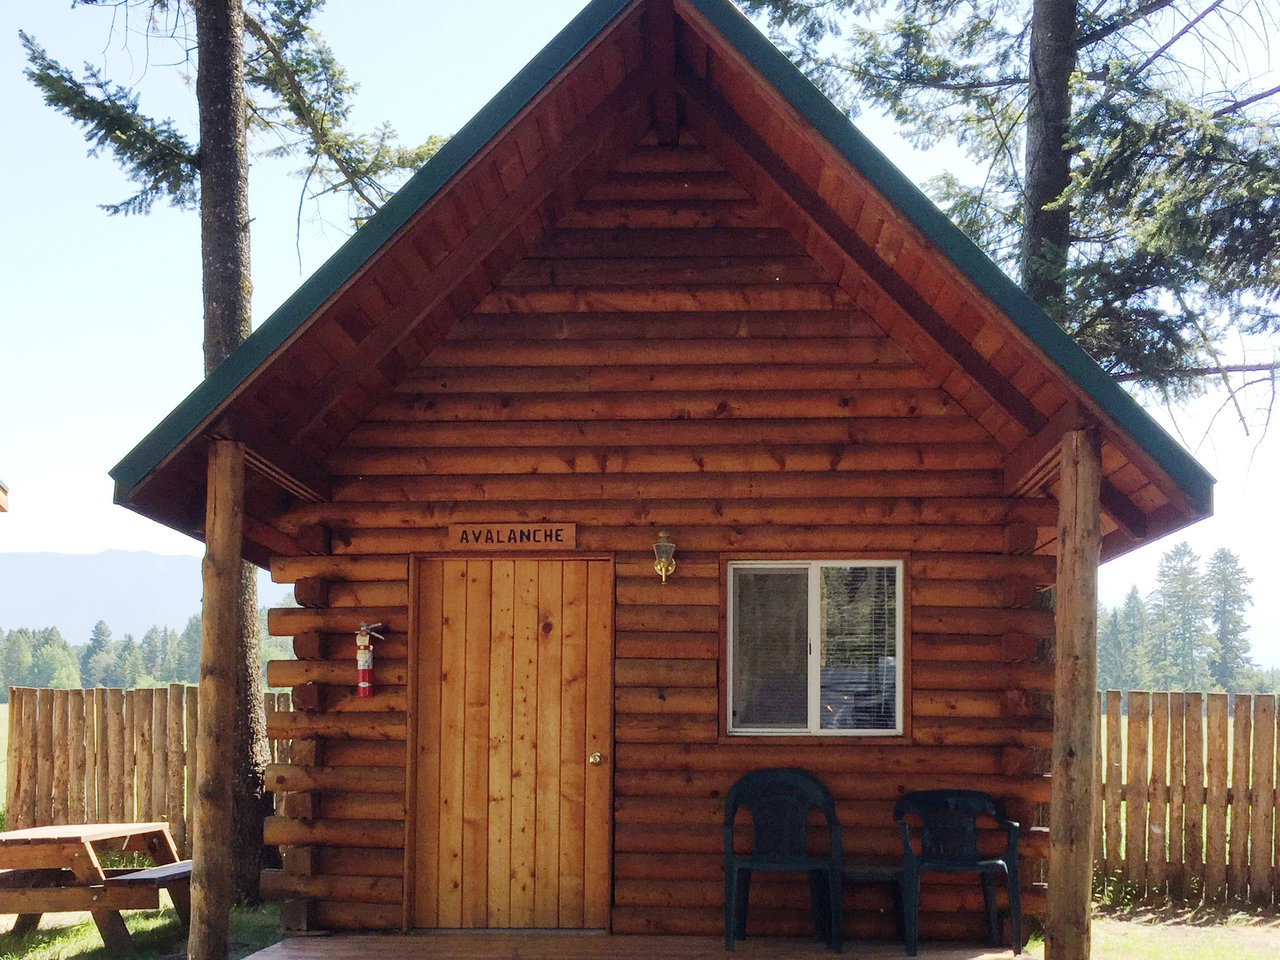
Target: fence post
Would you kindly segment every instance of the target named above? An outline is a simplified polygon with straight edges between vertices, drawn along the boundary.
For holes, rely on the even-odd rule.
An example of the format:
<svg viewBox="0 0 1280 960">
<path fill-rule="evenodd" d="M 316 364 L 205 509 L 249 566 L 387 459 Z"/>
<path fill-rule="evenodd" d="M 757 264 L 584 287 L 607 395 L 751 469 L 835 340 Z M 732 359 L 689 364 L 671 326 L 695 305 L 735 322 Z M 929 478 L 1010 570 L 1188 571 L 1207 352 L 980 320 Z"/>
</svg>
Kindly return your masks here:
<svg viewBox="0 0 1280 960">
<path fill-rule="evenodd" d="M 17 735 L 21 716 L 21 707 L 18 697 L 18 688 L 10 686 L 8 690 L 8 726 L 5 805 L 6 811 L 13 811 L 17 803 L 17 764 L 19 739 Z"/>
<path fill-rule="evenodd" d="M 1249 899 L 1259 903 L 1270 903 L 1273 886 L 1272 865 L 1272 833 L 1274 820 L 1275 772 L 1276 697 L 1272 695 L 1255 695 L 1254 700 L 1252 757 L 1251 761 L 1252 785 L 1250 835 Z"/>
<path fill-rule="evenodd" d="M 1189 879 L 1193 877 L 1204 878 L 1204 848 L 1203 833 L 1205 821 L 1204 813 L 1206 798 L 1204 779 L 1204 750 L 1203 699 L 1201 693 L 1186 693 L 1185 698 L 1184 769 L 1184 890 L 1189 888 Z"/>
<path fill-rule="evenodd" d="M 1126 812 L 1126 874 L 1129 881 L 1137 885 L 1140 893 L 1145 891 L 1146 880 L 1147 798 L 1147 764 L 1149 729 L 1150 695 L 1146 692 L 1130 691 L 1127 733 L 1127 779 L 1125 792 Z"/>
<path fill-rule="evenodd" d="M 188 829 L 188 856 L 192 856 L 194 834 L 191 828 L 196 791 L 198 755 L 197 746 L 198 724 L 198 687 L 191 686 L 186 688 L 186 785 L 184 803 L 184 816 Z"/>
<path fill-rule="evenodd" d="M 129 796 L 126 797 L 126 810 L 131 819 L 151 819 L 153 814 L 152 777 L 152 742 L 151 731 L 153 700 L 153 690 L 131 690 L 126 695 L 126 716 L 130 719 L 131 737 L 126 734 L 126 764 L 132 762 L 133 775 L 128 778 L 129 783 L 134 784 L 135 811 L 129 811 Z M 133 751 L 130 757 L 129 743 L 133 743 Z"/>
<path fill-rule="evenodd" d="M 131 821 L 137 819 L 137 699 L 133 690 L 121 691 L 121 752 L 120 756 L 121 802 L 122 816 Z"/>
<path fill-rule="evenodd" d="M 1100 869 L 1105 873 L 1104 802 L 1104 789 L 1103 785 L 1106 769 L 1103 750 L 1104 746 L 1102 729 L 1105 721 L 1105 694 L 1099 690 L 1095 707 L 1096 724 L 1094 742 L 1094 842 L 1094 867 L 1095 873 Z"/>
<path fill-rule="evenodd" d="M 1104 797 L 1106 848 L 1106 872 L 1110 875 L 1117 875 L 1122 872 L 1124 861 L 1124 850 L 1121 825 L 1121 813 L 1122 787 L 1124 780 L 1122 718 L 1122 695 L 1120 691 L 1108 691 L 1106 695 L 1106 779 Z"/>
<path fill-rule="evenodd" d="M 1250 756 L 1252 708 L 1252 698 L 1248 695 L 1238 694 L 1233 697 L 1231 760 L 1231 810 L 1227 877 L 1230 897 L 1238 899 L 1246 896 L 1249 877 L 1249 781 L 1248 765 Z"/>
<path fill-rule="evenodd" d="M 167 775 L 165 791 L 167 817 L 176 846 L 181 850 L 186 850 L 186 821 L 183 795 L 185 759 L 184 738 L 185 688 L 182 684 L 174 683 L 169 685 L 168 694 L 167 751 Z"/>
<path fill-rule="evenodd" d="M 124 691 L 119 689 L 106 689 L 107 747 L 107 768 L 110 774 L 107 784 L 107 792 L 109 819 L 114 823 L 125 818 L 125 778 L 131 772 L 125 763 L 125 743 L 124 739 L 125 701 Z"/>
<path fill-rule="evenodd" d="M 70 697 L 67 690 L 52 690 L 51 708 L 52 750 L 51 759 L 53 768 L 50 822 L 54 824 L 65 825 L 68 821 L 70 769 L 69 714 Z"/>
<path fill-rule="evenodd" d="M 110 783 L 121 774 L 119 770 L 112 770 L 111 763 L 109 709 L 109 697 L 106 688 L 99 687 L 94 689 L 95 726 L 97 766 L 97 781 L 96 792 L 97 800 L 96 819 L 100 821 L 110 820 Z"/>
<path fill-rule="evenodd" d="M 1230 746 L 1228 699 L 1226 694 L 1211 693 L 1207 698 L 1207 724 L 1206 771 L 1207 793 L 1205 814 L 1206 824 L 1206 899 L 1217 900 L 1226 899 L 1227 826 L 1228 816 L 1228 762 Z"/>
<path fill-rule="evenodd" d="M 21 697 L 21 712 L 20 735 L 17 739 L 19 754 L 17 769 L 17 802 L 12 811 L 13 829 L 35 826 L 35 810 L 38 738 L 37 725 L 37 690 L 29 688 L 21 688 L 17 691 Z"/>
<path fill-rule="evenodd" d="M 1167 848 L 1168 770 L 1170 704 L 1168 692 L 1151 693 L 1151 724 L 1150 767 L 1147 796 L 1148 810 L 1147 861 L 1147 876 L 1148 890 L 1163 893 L 1166 879 Z"/>
<path fill-rule="evenodd" d="M 52 759 L 53 729 L 53 689 L 37 689 L 36 723 L 37 739 L 35 756 L 36 762 L 36 793 L 33 825 L 38 826 L 48 825 L 52 822 L 53 806 L 53 766 Z M 46 758 L 44 763 L 39 762 L 41 758 Z"/>
<path fill-rule="evenodd" d="M 84 690 L 70 690 L 68 694 L 68 747 L 70 759 L 68 805 L 68 823 L 87 823 L 85 815 L 85 776 L 87 756 L 84 746 L 85 728 L 85 712 L 84 708 L 85 694 Z"/>
<path fill-rule="evenodd" d="M 152 694 L 151 737 L 151 755 L 146 774 L 152 781 L 152 811 L 148 818 L 153 820 L 168 819 L 167 798 L 167 743 L 168 689 L 163 687 L 154 689 Z"/>
<path fill-rule="evenodd" d="M 1182 899 L 1184 858 L 1183 845 L 1184 769 L 1184 740 L 1185 700 L 1183 692 L 1169 693 L 1169 731 L 1167 797 L 1167 856 L 1166 877 L 1170 896 L 1175 899 Z"/>
</svg>

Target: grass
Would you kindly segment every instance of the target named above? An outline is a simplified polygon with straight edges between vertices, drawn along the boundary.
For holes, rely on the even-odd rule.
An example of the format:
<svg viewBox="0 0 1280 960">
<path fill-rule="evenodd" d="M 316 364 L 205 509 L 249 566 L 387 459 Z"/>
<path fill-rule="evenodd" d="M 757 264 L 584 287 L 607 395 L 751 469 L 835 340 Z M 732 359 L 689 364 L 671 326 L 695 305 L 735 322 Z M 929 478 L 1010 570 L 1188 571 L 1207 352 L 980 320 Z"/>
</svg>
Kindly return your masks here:
<svg viewBox="0 0 1280 960">
<path fill-rule="evenodd" d="M 1273 960 L 1280 952 L 1280 912 L 1265 908 L 1249 912 L 1233 912 L 1223 908 L 1180 909 L 1163 907 L 1117 911 L 1101 911 L 1095 915 L 1091 947 L 1093 957 L 1102 960 L 1262 960 Z"/>
<path fill-rule="evenodd" d="M 45 917 L 42 928 L 16 940 L 0 933 L 0 960 L 119 960 L 104 947 L 96 927 L 86 914 L 59 914 Z M 138 951 L 134 960 L 180 960 L 186 956 L 186 931 L 177 921 L 172 910 L 127 911 L 123 915 Z M 278 903 L 266 903 L 254 908 L 236 908 L 232 910 L 229 960 L 237 960 L 281 940 Z M 67 925 L 56 925 L 65 918 Z"/>
</svg>

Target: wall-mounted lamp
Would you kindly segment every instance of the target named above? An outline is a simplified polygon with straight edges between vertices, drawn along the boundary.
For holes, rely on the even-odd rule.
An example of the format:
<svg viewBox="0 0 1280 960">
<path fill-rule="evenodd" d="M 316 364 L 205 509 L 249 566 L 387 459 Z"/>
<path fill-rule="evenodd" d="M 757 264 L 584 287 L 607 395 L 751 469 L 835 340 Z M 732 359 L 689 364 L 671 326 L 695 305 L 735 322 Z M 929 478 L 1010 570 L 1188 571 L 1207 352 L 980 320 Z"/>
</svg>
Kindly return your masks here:
<svg viewBox="0 0 1280 960">
<path fill-rule="evenodd" d="M 664 584 L 669 576 L 673 574 L 676 566 L 674 559 L 675 544 L 668 539 L 667 531 L 661 531 L 657 542 L 653 545 L 655 556 L 654 568 Z"/>
</svg>

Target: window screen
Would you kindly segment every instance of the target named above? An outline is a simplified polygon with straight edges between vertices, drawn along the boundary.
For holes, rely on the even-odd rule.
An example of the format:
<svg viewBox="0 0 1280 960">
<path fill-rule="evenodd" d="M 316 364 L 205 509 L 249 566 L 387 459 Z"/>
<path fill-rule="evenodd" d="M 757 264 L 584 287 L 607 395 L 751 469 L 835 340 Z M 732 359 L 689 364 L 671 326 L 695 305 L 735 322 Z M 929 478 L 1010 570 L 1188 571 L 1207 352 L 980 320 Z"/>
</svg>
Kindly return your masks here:
<svg viewBox="0 0 1280 960">
<path fill-rule="evenodd" d="M 901 731 L 902 565 L 899 561 L 844 561 L 779 562 L 741 561 L 729 566 L 729 729 L 731 733 L 896 733 Z"/>
</svg>

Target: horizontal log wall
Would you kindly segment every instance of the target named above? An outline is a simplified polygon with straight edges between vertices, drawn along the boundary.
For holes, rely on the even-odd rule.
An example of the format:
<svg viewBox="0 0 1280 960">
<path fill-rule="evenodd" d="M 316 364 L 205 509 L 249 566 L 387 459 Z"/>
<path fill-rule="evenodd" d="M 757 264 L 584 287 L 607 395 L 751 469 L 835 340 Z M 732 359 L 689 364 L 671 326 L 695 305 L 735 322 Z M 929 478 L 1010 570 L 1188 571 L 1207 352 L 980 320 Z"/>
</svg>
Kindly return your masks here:
<svg viewBox="0 0 1280 960">
<path fill-rule="evenodd" d="M 271 731 L 295 739 L 294 767 L 272 767 L 273 787 L 287 794 L 281 815 L 267 822 L 267 840 L 288 847 L 284 870 L 268 879 L 270 890 L 296 899 L 300 924 L 395 927 L 400 918 L 408 656 L 408 556 L 444 550 L 450 522 L 566 521 L 577 524 L 577 550 L 615 556 L 616 578 L 613 930 L 713 934 L 721 925 L 720 814 L 723 793 L 743 771 L 766 765 L 799 764 L 816 771 L 836 792 L 852 855 L 892 855 L 898 843 L 889 812 L 901 790 L 948 785 L 995 791 L 1029 827 L 1047 794 L 1042 761 L 1050 741 L 1052 615 L 1039 605 L 1037 590 L 1053 580 L 1053 559 L 1034 554 L 1038 530 L 1056 522 L 1052 502 L 1003 495 L 1000 448 L 971 416 L 769 218 L 708 152 L 688 141 L 674 150 L 642 145 L 557 222 L 440 345 L 358 424 L 332 458 L 333 500 L 299 507 L 273 521 L 289 537 L 320 531 L 329 554 L 276 559 L 274 579 L 305 586 L 305 609 L 272 611 L 271 633 L 293 635 L 300 662 L 271 664 L 271 682 L 294 686 L 299 713 L 269 718 Z M 909 737 L 903 740 L 726 738 L 721 735 L 722 558 L 758 553 L 909 557 Z M 928 934 L 977 930 L 981 889 L 940 879 L 922 892 L 922 928 Z M 805 892 L 763 881 L 752 928 L 793 933 L 806 930 Z M 375 693 L 360 700 L 353 687 L 354 631 L 362 621 L 384 623 L 375 652 Z M 887 901 L 871 892 L 851 903 L 851 929 L 890 934 Z M 666 586 L 653 573 L 651 544 L 661 526 L 677 544 L 677 573 Z M 1023 839 L 1032 879 L 1047 845 L 1031 828 Z"/>
</svg>

